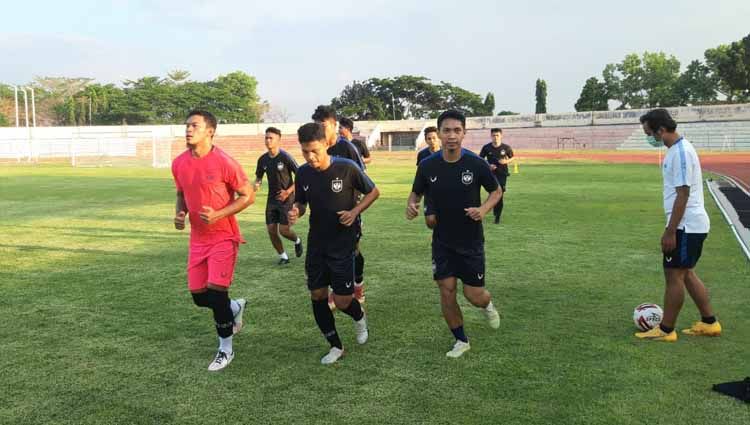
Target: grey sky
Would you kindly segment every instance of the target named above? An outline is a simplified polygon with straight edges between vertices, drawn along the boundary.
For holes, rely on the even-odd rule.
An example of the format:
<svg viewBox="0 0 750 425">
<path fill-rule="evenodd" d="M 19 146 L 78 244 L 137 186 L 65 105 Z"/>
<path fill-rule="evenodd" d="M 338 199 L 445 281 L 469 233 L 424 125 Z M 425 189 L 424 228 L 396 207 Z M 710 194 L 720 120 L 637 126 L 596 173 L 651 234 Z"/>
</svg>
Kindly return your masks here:
<svg viewBox="0 0 750 425">
<path fill-rule="evenodd" d="M 571 111 L 586 78 L 600 75 L 605 64 L 620 61 L 628 52 L 659 51 L 675 55 L 685 67 L 692 59 L 702 59 L 705 49 L 738 40 L 750 33 L 750 1 L 644 1 L 616 2 L 596 1 L 558 2 L 445 1 L 419 2 L 376 0 L 361 2 L 332 1 L 317 3 L 306 1 L 98 1 L 70 1 L 15 2 L 2 8 L 6 17 L 0 27 L 0 83 L 25 83 L 36 75 L 93 77 L 104 84 L 149 75 L 165 76 L 170 69 L 187 69 L 194 80 L 208 80 L 238 69 L 257 77 L 260 96 L 271 104 L 287 110 L 292 121 L 306 121 L 317 104 L 327 103 L 350 81 L 407 74 L 422 75 L 436 81 L 444 80 L 481 94 L 495 93 L 497 111 L 534 112 L 534 81 L 541 77 L 548 82 L 548 112 Z"/>
</svg>

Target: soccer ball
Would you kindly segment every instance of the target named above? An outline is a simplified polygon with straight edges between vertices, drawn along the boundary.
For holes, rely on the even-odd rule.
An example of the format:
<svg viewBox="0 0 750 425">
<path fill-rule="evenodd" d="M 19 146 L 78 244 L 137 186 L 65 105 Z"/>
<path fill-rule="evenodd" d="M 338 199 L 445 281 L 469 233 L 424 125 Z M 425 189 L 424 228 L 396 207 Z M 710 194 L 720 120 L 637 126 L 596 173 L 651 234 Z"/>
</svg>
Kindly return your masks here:
<svg viewBox="0 0 750 425">
<path fill-rule="evenodd" d="M 659 325 L 663 316 L 663 311 L 658 305 L 650 303 L 642 303 L 635 308 L 633 315 L 633 320 L 637 328 L 645 332 Z"/>
</svg>

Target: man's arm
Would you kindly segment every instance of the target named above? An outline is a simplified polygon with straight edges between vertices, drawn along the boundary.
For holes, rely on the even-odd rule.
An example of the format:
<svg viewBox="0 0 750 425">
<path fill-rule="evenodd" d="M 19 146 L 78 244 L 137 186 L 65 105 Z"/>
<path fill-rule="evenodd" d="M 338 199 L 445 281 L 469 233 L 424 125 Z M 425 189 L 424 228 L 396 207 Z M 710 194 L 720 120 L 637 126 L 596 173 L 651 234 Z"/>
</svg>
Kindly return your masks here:
<svg viewBox="0 0 750 425">
<path fill-rule="evenodd" d="M 234 201 L 225 207 L 217 211 L 212 209 L 210 206 L 203 206 L 200 213 L 201 219 L 207 224 L 212 224 L 223 218 L 237 214 L 252 204 L 255 200 L 255 191 L 248 181 L 247 182 L 234 191 L 238 195 L 234 200 Z"/>
<path fill-rule="evenodd" d="M 662 252 L 667 253 L 673 251 L 676 247 L 676 232 L 679 224 L 684 216 L 690 193 L 690 186 L 681 186 L 676 188 L 677 195 L 673 205 L 672 211 L 669 222 L 663 234 L 661 242 L 662 246 Z"/>
<path fill-rule="evenodd" d="M 358 215 L 359 215 L 369 208 L 369 207 L 379 196 L 379 191 L 377 187 L 374 187 L 370 192 L 366 194 L 362 200 L 349 211 L 340 211 L 336 213 L 339 215 L 340 223 L 346 226 L 350 226 L 354 221 Z"/>
<path fill-rule="evenodd" d="M 419 215 L 419 204 L 423 196 L 412 191 L 409 196 L 407 200 L 406 213 L 406 219 L 411 220 Z"/>
<path fill-rule="evenodd" d="M 176 194 L 175 216 L 174 221 L 174 225 L 177 230 L 182 230 L 185 226 L 185 220 L 187 212 L 187 206 L 185 201 L 183 192 L 178 190 Z"/>
</svg>

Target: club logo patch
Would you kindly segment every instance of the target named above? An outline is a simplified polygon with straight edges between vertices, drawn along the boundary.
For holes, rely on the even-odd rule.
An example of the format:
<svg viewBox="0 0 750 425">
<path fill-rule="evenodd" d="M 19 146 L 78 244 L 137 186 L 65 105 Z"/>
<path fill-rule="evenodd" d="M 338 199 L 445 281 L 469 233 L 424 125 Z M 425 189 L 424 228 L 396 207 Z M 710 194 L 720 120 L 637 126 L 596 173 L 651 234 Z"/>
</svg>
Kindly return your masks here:
<svg viewBox="0 0 750 425">
<path fill-rule="evenodd" d="M 505 150 L 501 150 L 500 153 L 501 156 L 505 156 L 506 155 L 506 151 Z"/>
<path fill-rule="evenodd" d="M 277 169 L 278 171 L 282 171 L 284 168 L 284 164 L 282 162 L 278 162 L 280 163 L 277 163 Z"/>
<path fill-rule="evenodd" d="M 343 187 L 343 182 L 341 179 L 337 178 L 331 181 L 331 190 L 336 193 L 338 193 L 342 191 Z"/>
<path fill-rule="evenodd" d="M 468 185 L 472 184 L 473 182 L 473 173 L 469 170 L 465 170 L 461 175 L 461 180 L 463 184 Z"/>
</svg>

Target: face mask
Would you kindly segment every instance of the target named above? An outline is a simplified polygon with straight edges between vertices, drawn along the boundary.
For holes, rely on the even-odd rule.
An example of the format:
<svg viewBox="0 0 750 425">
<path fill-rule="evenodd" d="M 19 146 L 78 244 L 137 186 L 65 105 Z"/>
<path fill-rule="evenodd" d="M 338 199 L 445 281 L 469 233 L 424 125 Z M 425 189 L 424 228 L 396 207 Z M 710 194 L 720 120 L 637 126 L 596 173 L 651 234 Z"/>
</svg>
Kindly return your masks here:
<svg viewBox="0 0 750 425">
<path fill-rule="evenodd" d="M 655 138 L 653 135 L 646 137 L 646 139 L 647 143 L 653 147 L 659 147 L 663 146 L 663 143 Z"/>
</svg>

